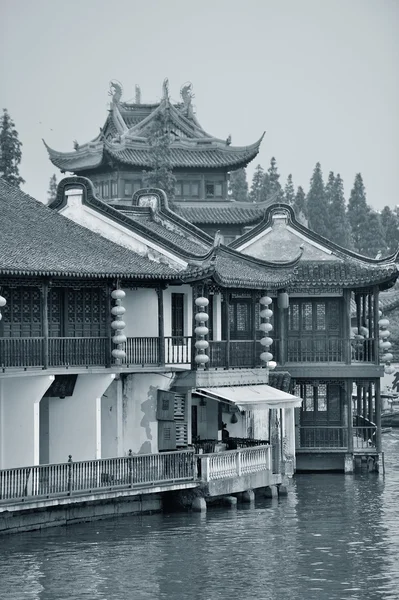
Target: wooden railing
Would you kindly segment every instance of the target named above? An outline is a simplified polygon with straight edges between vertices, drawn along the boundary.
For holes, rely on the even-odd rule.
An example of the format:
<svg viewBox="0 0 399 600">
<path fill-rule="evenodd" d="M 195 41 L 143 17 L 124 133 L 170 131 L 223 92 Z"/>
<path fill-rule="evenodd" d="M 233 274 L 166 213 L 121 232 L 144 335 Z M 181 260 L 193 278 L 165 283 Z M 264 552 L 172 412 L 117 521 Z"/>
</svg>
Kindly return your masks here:
<svg viewBox="0 0 399 600">
<path fill-rule="evenodd" d="M 48 362 L 50 366 L 88 366 L 105 365 L 107 358 L 107 346 L 108 338 L 104 337 L 69 337 L 57 338 L 49 337 L 48 342 L 49 355 Z"/>
<path fill-rule="evenodd" d="M 339 448 L 346 449 L 348 446 L 348 426 L 300 426 L 300 448 Z"/>
<path fill-rule="evenodd" d="M 43 357 L 43 342 L 44 338 L 40 337 L 34 337 L 30 338 L 0 338 L 0 367 L 32 367 L 43 366 L 44 362 Z"/>
<path fill-rule="evenodd" d="M 46 341 L 43 337 L 25 338 L 0 338 L 0 368 L 18 367 L 23 368 L 35 367 L 102 366 L 110 366 L 113 362 L 110 354 L 111 348 L 110 339 L 106 337 L 51 337 Z M 362 341 L 336 338 L 315 340 L 302 339 L 276 340 L 272 348 L 273 355 L 280 364 L 293 363 L 374 363 L 376 355 L 374 339 L 367 339 Z M 162 339 L 157 337 L 128 337 L 126 345 L 126 358 L 123 365 L 191 365 L 194 349 L 191 336 L 169 336 Z M 209 359 L 208 368 L 252 368 L 261 366 L 260 354 L 264 350 L 258 341 L 248 340 L 233 340 L 229 341 L 209 341 Z"/>
<path fill-rule="evenodd" d="M 376 449 L 376 438 L 377 428 L 374 424 L 374 426 L 362 427 L 353 427 L 353 445 L 355 451 L 361 449 L 363 450 L 369 448 Z"/>
<path fill-rule="evenodd" d="M 186 364 L 190 365 L 192 358 L 191 353 L 192 349 L 191 344 L 193 339 L 189 336 L 169 336 L 165 338 L 165 364 Z"/>
<path fill-rule="evenodd" d="M 198 455 L 199 465 L 199 476 L 202 481 L 208 481 L 231 478 L 239 476 L 266 470 L 271 471 L 271 449 L 269 445 L 248 448 L 244 448 L 225 452 Z"/>
<path fill-rule="evenodd" d="M 150 486 L 178 481 L 194 481 L 196 477 L 196 463 L 193 449 L 184 451 L 142 455 L 130 455 L 126 457 L 74 462 L 70 461 L 66 463 L 34 466 L 22 468 L 0 470 L 0 504 L 6 502 L 56 496 L 66 496 L 78 493 L 86 493 L 99 492 L 112 489 Z"/>
<path fill-rule="evenodd" d="M 126 345 L 126 358 L 123 362 L 130 365 L 149 365 L 160 364 L 160 354 L 159 337 L 140 337 L 136 338 L 128 337 Z"/>
</svg>

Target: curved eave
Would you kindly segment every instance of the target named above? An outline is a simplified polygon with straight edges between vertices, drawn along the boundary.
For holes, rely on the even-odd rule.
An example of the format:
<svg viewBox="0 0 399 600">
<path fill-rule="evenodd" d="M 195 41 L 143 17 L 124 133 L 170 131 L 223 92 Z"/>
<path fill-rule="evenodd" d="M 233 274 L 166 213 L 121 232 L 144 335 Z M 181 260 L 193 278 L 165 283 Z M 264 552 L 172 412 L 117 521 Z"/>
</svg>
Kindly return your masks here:
<svg viewBox="0 0 399 600">
<path fill-rule="evenodd" d="M 104 151 L 102 143 L 94 148 L 89 148 L 87 145 L 73 152 L 64 153 L 56 151 L 48 146 L 44 140 L 43 141 L 51 161 L 56 167 L 63 171 L 77 172 L 95 168 L 101 165 Z"/>
<path fill-rule="evenodd" d="M 181 277 L 179 273 L 173 274 L 175 273 L 155 273 L 119 272 L 115 271 L 111 272 L 97 273 L 78 271 L 46 270 L 24 269 L 0 269 L 0 275 L 15 276 L 26 276 L 69 277 L 83 279 L 100 279 L 113 278 L 136 279 L 143 279 L 156 280 L 160 279 L 173 280 L 180 280 Z"/>
<path fill-rule="evenodd" d="M 207 147 L 203 147 L 200 145 L 190 146 L 187 142 L 179 144 L 179 142 L 170 144 L 170 158 L 172 168 L 217 168 L 236 169 L 245 166 L 255 158 L 258 153 L 263 136 L 252 145 L 245 147 L 222 146 L 221 144 L 217 144 Z M 123 164 L 133 166 L 151 168 L 152 163 L 150 149 L 148 145 L 141 144 L 137 146 L 125 144 L 118 147 L 106 141 L 104 143 L 106 152 L 114 159 Z"/>
</svg>

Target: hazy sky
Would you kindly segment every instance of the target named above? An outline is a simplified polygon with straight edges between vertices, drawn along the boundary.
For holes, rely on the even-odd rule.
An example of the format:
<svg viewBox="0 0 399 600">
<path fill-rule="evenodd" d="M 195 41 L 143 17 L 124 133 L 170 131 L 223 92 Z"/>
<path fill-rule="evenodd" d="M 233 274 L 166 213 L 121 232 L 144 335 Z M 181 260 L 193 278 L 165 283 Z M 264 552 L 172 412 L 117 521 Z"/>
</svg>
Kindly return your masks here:
<svg viewBox="0 0 399 600">
<path fill-rule="evenodd" d="M 233 145 L 245 145 L 254 142 L 266 130 L 260 153 L 248 171 L 251 178 L 254 165 L 260 162 L 266 169 L 272 156 L 276 157 L 283 185 L 288 174 L 292 172 L 295 184 L 307 188 L 315 163 L 320 160 L 326 180 L 329 170 L 342 174 L 348 195 L 357 171 L 363 174 L 369 204 L 377 208 L 399 204 L 397 174 L 399 159 L 399 0 L 155 0 L 0 0 L 0 108 L 7 107 L 14 121 L 24 148 L 20 174 L 27 180 L 23 189 L 41 201 L 45 199 L 50 176 L 56 171 L 49 161 L 41 139 L 59 151 L 72 151 L 74 138 L 83 143 L 95 137 L 106 119 L 109 81 L 117 78 L 124 86 L 124 99 L 133 99 L 135 83 L 141 86 L 143 103 L 160 99 L 163 79 L 169 77 L 171 98 L 178 100 L 180 87 L 186 80 L 193 83 L 197 116 L 204 129 L 222 139 L 231 134 Z"/>
</svg>

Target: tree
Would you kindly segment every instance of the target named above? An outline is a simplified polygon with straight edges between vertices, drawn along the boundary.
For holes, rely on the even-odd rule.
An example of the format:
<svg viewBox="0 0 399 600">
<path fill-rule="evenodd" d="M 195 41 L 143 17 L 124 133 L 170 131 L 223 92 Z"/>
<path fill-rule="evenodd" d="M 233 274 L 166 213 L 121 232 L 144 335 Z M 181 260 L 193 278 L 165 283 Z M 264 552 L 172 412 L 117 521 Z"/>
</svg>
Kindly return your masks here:
<svg viewBox="0 0 399 600">
<path fill-rule="evenodd" d="M 328 218 L 328 208 L 320 162 L 317 163 L 314 170 L 310 183 L 310 188 L 307 197 L 307 213 L 309 224 L 309 228 L 323 236 L 328 238 L 329 233 Z"/>
<path fill-rule="evenodd" d="M 354 246 L 356 251 L 361 252 L 364 245 L 362 239 L 365 234 L 365 230 L 368 219 L 369 208 L 366 201 L 366 193 L 362 177 L 360 173 L 358 173 L 355 178 L 355 182 L 350 195 L 347 212 L 349 221 L 351 227 Z"/>
<path fill-rule="evenodd" d="M 56 198 L 57 194 L 57 188 L 58 186 L 57 181 L 56 174 L 53 174 L 49 182 L 49 186 L 47 194 L 48 200 L 47 199 L 47 204 L 51 204 Z"/>
<path fill-rule="evenodd" d="M 148 141 L 150 148 L 151 170 L 144 172 L 143 182 L 145 187 L 154 187 L 162 189 L 166 194 L 169 199 L 173 199 L 175 194 L 176 179 L 172 172 L 171 162 L 170 139 L 169 123 L 166 108 L 156 114 L 152 122 L 148 132 Z"/>
<path fill-rule="evenodd" d="M 327 183 L 325 187 L 326 200 L 329 207 L 331 206 L 333 199 L 335 187 L 335 177 L 334 173 L 330 170 Z"/>
<path fill-rule="evenodd" d="M 307 225 L 307 216 L 306 197 L 303 187 L 299 186 L 296 193 L 293 205 L 294 212 L 296 217 L 301 224 Z"/>
<path fill-rule="evenodd" d="M 293 183 L 292 174 L 289 174 L 287 180 L 284 190 L 284 201 L 291 206 L 295 205 L 294 204 L 295 198 L 295 192 Z"/>
<path fill-rule="evenodd" d="M 267 172 L 268 176 L 268 194 L 266 199 L 274 202 L 278 202 L 283 200 L 283 192 L 279 181 L 280 175 L 279 175 L 275 157 L 271 157 L 270 165 Z"/>
<path fill-rule="evenodd" d="M 385 206 L 381 213 L 381 223 L 384 229 L 385 234 L 385 238 L 387 246 L 387 253 L 391 254 L 397 251 L 399 244 L 399 217 L 397 208 L 393 211 L 387 206 Z"/>
<path fill-rule="evenodd" d="M 22 145 L 18 138 L 18 133 L 15 128 L 15 125 L 8 112 L 7 109 L 3 109 L 3 115 L 0 122 L 0 177 L 12 185 L 19 187 L 21 184 L 25 183 L 24 179 L 19 175 L 19 166 L 21 161 L 22 155 L 21 149 Z"/>
<path fill-rule="evenodd" d="M 248 201 L 248 185 L 246 176 L 246 172 L 244 168 L 231 172 L 230 175 L 229 187 L 231 194 L 232 198 L 237 201 Z"/>
<path fill-rule="evenodd" d="M 328 187 L 329 213 L 329 233 L 328 238 L 337 244 L 345 248 L 352 248 L 353 246 L 349 221 L 346 212 L 343 182 L 339 174 L 334 179 L 334 175 L 331 171 L 328 183 L 326 187 L 326 195 Z"/>
<path fill-rule="evenodd" d="M 262 188 L 264 184 L 265 173 L 261 165 L 259 163 L 255 169 L 252 180 L 250 193 L 249 194 L 249 200 L 253 202 L 260 202 L 262 197 Z"/>
<path fill-rule="evenodd" d="M 377 257 L 377 255 L 382 256 L 386 253 L 386 241 L 380 215 L 369 208 L 367 214 L 364 226 L 360 240 L 359 252 L 364 255 L 373 258 Z"/>
</svg>

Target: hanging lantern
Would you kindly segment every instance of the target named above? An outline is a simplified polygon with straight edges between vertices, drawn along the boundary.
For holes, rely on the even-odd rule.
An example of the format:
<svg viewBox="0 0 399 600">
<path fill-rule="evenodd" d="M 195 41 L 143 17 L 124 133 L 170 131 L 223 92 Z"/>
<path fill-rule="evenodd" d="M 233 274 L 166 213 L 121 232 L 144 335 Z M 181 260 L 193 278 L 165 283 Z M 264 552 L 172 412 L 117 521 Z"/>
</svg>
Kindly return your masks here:
<svg viewBox="0 0 399 600">
<path fill-rule="evenodd" d="M 289 298 L 288 293 L 284 292 L 280 292 L 278 295 L 278 308 L 281 309 L 288 309 L 289 305 Z"/>
<path fill-rule="evenodd" d="M 2 296 L 0 294 L 0 308 L 4 307 L 6 304 L 6 299 Z M 2 319 L 2 314 L 0 310 L 0 322 Z"/>
<path fill-rule="evenodd" d="M 210 330 L 206 326 L 209 316 L 205 309 L 209 304 L 209 300 L 202 296 L 195 300 L 195 304 L 200 311 L 194 315 L 194 320 L 199 324 L 195 327 L 194 332 L 197 337 L 195 345 L 197 352 L 194 359 L 199 368 L 204 368 L 209 361 L 209 357 L 206 353 L 206 351 L 209 347 L 209 343 L 205 338 L 208 334 Z"/>
<path fill-rule="evenodd" d="M 261 306 L 260 315 L 262 321 L 259 328 L 262 333 L 269 333 L 272 331 L 273 327 L 270 320 L 273 315 L 273 311 L 269 308 L 266 308 L 272 303 L 272 299 L 268 296 L 262 296 L 259 301 Z M 268 363 L 273 359 L 273 354 L 267 350 L 268 351 L 264 351 L 260 354 L 260 358 L 268 367 Z M 273 339 L 266 335 L 260 340 L 261 345 L 268 349 L 273 343 Z"/>
<path fill-rule="evenodd" d="M 122 301 L 126 295 L 124 291 L 118 288 L 111 292 L 111 296 L 115 302 L 115 306 L 111 307 L 111 313 L 115 319 L 111 323 L 111 328 L 114 330 L 115 334 L 112 338 L 113 343 L 117 346 L 112 351 L 112 355 L 115 359 L 115 363 L 120 366 L 122 360 L 126 358 L 126 353 L 124 349 L 127 339 L 122 330 L 126 327 L 126 323 L 122 319 L 122 315 L 124 315 L 126 311 L 125 307 L 122 306 Z"/>
</svg>

